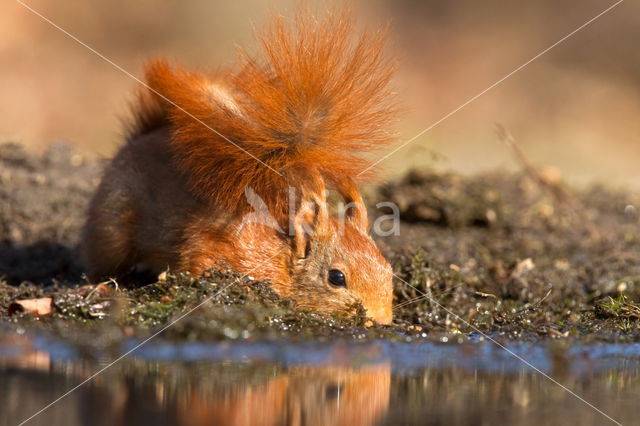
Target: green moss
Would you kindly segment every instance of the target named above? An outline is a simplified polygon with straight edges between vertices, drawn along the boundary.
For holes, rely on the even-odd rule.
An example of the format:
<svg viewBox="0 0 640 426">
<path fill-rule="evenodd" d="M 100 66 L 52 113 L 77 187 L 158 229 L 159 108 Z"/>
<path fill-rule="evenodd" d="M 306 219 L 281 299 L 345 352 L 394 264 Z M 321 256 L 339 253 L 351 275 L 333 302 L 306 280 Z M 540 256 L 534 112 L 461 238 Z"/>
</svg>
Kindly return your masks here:
<svg viewBox="0 0 640 426">
<path fill-rule="evenodd" d="M 197 279 L 187 274 L 167 275 L 162 281 L 136 288 L 123 288 L 114 281 L 105 285 L 111 290 L 107 297 L 82 287 L 70 288 L 55 286 L 45 289 L 27 284 L 17 287 L 0 284 L 3 305 L 4 321 L 18 325 L 43 327 L 72 339 L 92 333 L 110 335 L 116 340 L 123 335 L 144 337 L 171 324 L 164 332 L 165 337 L 178 340 L 263 339 L 301 339 L 343 336 L 357 339 L 398 337 L 389 327 L 365 327 L 366 315 L 361 305 L 354 306 L 354 316 L 327 315 L 295 308 L 290 300 L 279 297 L 267 284 L 250 280 L 232 272 L 213 272 Z M 36 319 L 25 313 L 6 315 L 8 306 L 12 301 L 34 297 L 53 297 L 54 315 Z"/>
<path fill-rule="evenodd" d="M 615 298 L 608 297 L 598 301 L 595 304 L 595 311 L 597 316 L 605 318 L 616 318 L 623 319 L 627 321 L 640 319 L 640 304 L 630 301 L 628 297 L 624 295 L 621 295 Z"/>
</svg>

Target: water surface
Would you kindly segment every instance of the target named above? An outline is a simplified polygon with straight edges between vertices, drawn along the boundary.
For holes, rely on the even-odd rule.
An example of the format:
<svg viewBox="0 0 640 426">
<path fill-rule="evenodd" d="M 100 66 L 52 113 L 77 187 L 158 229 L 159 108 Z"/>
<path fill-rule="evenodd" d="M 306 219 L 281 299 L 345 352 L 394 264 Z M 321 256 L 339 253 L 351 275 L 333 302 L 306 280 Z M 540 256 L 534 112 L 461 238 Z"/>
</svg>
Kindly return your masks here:
<svg viewBox="0 0 640 426">
<path fill-rule="evenodd" d="M 640 393 L 640 344 L 541 342 L 504 342 L 508 351 L 486 340 L 440 343 L 428 342 L 408 343 L 381 341 L 368 342 L 334 341 L 315 343 L 246 342 L 180 343 L 153 341 L 136 350 L 29 421 L 30 425 L 191 425 L 374 424 L 513 424 L 526 425 L 575 423 L 580 425 L 613 424 L 602 412 L 624 424 L 638 424 L 637 404 Z M 4 337 L 0 346 L 0 413 L 0 424 L 19 424 L 133 347 L 138 341 L 123 342 L 120 354 L 102 353 L 84 354 L 65 343 L 41 337 L 33 339 L 15 334 Z"/>
</svg>

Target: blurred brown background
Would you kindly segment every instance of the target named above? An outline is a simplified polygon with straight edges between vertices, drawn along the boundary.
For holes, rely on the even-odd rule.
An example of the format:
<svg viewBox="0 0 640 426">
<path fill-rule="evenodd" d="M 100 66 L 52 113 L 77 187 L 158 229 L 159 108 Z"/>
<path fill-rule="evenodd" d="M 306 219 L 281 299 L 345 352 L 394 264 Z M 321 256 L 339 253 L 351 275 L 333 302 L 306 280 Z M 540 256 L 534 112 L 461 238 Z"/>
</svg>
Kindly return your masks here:
<svg viewBox="0 0 640 426">
<path fill-rule="evenodd" d="M 383 162 L 390 176 L 411 166 L 436 165 L 470 172 L 493 167 L 516 167 L 513 157 L 495 135 L 494 124 L 500 122 L 512 132 L 533 164 L 555 167 L 571 182 L 582 183 L 594 180 L 640 188 L 640 49 L 640 3 L 627 0 L 439 125 Z M 373 28 L 391 22 L 389 51 L 401 60 L 396 82 L 401 104 L 406 108 L 400 124 L 401 141 L 408 140 L 614 3 L 609 0 L 472 1 L 365 0 L 352 3 L 360 23 Z M 125 115 L 128 100 L 136 82 L 12 0 L 0 4 L 0 141 L 18 141 L 37 151 L 53 141 L 68 140 L 84 150 L 110 156 L 120 143 L 120 118 Z M 228 2 L 205 0 L 164 1 L 152 0 L 62 0 L 58 1 L 26 0 L 30 6 L 137 77 L 146 58 L 161 54 L 187 65 L 212 68 L 233 62 L 236 44 L 252 48 L 252 26 L 260 27 L 272 9 L 289 15 L 297 3 L 282 0 Z M 323 10 L 335 2 L 310 2 L 314 9 Z M 432 152 L 442 155 L 434 161 Z"/>
</svg>

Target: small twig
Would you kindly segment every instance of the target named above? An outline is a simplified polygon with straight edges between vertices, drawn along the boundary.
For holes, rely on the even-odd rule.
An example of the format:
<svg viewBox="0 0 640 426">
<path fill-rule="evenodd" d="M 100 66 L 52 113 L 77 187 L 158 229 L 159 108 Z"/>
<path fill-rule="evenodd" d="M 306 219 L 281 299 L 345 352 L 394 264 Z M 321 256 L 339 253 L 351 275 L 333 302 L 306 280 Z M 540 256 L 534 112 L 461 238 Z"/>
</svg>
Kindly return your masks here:
<svg viewBox="0 0 640 426">
<path fill-rule="evenodd" d="M 548 192 L 559 205 L 565 206 L 574 217 L 581 221 L 586 227 L 591 236 L 596 237 L 600 235 L 599 231 L 593 226 L 584 213 L 585 208 L 581 201 L 570 193 L 562 186 L 547 179 L 543 175 L 528 159 L 520 147 L 519 147 L 511 133 L 502 125 L 498 123 L 496 126 L 496 131 L 499 138 L 513 153 L 527 175 L 544 190 Z"/>
<path fill-rule="evenodd" d="M 552 292 L 553 288 L 553 285 L 550 285 L 549 289 L 545 295 L 540 299 L 536 302 L 527 307 L 524 308 L 515 313 L 514 312 L 514 316 L 518 317 L 526 313 L 534 311 L 549 297 Z"/>
</svg>

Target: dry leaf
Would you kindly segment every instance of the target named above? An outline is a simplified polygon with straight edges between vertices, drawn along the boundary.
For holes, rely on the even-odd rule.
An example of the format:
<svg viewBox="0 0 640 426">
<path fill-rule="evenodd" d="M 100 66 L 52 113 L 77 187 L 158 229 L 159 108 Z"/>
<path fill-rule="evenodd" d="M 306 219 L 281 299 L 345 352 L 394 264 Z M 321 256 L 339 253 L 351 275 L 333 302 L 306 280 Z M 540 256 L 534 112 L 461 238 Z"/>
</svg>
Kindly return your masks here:
<svg viewBox="0 0 640 426">
<path fill-rule="evenodd" d="M 20 312 L 24 312 L 28 313 L 37 317 L 44 316 L 51 314 L 53 309 L 52 304 L 52 298 L 40 298 L 36 299 L 28 299 L 18 300 L 10 304 L 8 310 L 9 315 L 11 315 Z"/>
<path fill-rule="evenodd" d="M 103 283 L 101 283 L 96 286 L 95 290 L 98 296 L 101 297 L 107 297 L 111 295 L 111 289 L 107 284 Z"/>
<path fill-rule="evenodd" d="M 92 296 L 103 297 L 107 297 L 111 295 L 111 290 L 109 286 L 105 283 L 100 283 L 102 284 L 94 285 L 89 284 L 79 287 L 77 291 L 79 295 L 85 298 Z"/>
</svg>

